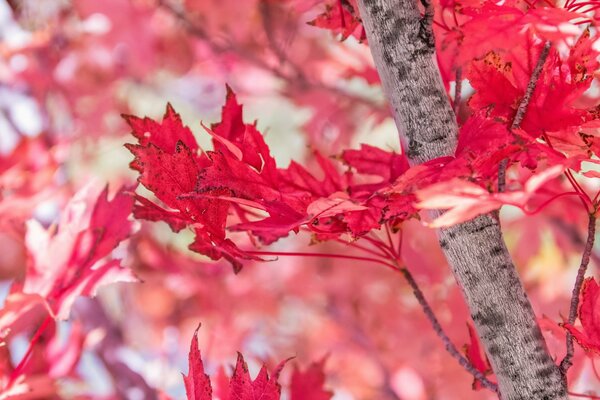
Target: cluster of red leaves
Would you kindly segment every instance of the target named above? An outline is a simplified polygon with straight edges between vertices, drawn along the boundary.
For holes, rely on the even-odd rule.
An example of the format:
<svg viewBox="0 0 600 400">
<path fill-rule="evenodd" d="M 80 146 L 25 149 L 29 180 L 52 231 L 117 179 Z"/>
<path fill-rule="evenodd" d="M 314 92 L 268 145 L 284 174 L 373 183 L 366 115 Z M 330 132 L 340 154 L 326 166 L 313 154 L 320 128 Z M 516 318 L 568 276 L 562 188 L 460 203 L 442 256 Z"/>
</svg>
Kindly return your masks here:
<svg viewBox="0 0 600 400">
<path fill-rule="evenodd" d="M 107 187 L 99 194 L 93 185 L 88 185 L 75 195 L 66 206 L 58 224 L 45 229 L 38 221 L 32 219 L 27 222 L 26 242 L 28 261 L 28 267 L 24 280 L 13 284 L 2 316 L 7 319 L 17 318 L 29 308 L 39 303 L 43 304 L 53 316 L 59 319 L 68 319 L 72 304 L 78 296 L 93 296 L 99 286 L 107 282 L 134 281 L 130 271 L 120 266 L 120 260 L 110 257 L 113 250 L 132 233 L 132 222 L 128 220 L 133 204 L 133 198 L 123 187 L 109 201 Z"/>
<path fill-rule="evenodd" d="M 29 219 L 25 236 L 28 264 L 24 279 L 13 282 L 0 314 L 0 344 L 27 329 L 27 320 L 37 321 L 42 316 L 43 321 L 32 338 L 28 351 L 16 368 L 0 372 L 1 394 L 11 394 L 34 391 L 31 398 L 36 398 L 39 390 L 50 395 L 54 391 L 51 379 L 70 374 L 77 364 L 83 345 L 83 334 L 78 324 L 73 326 L 69 340 L 64 345 L 50 333 L 56 329 L 55 321 L 69 318 L 74 301 L 80 296 L 93 297 L 100 286 L 108 283 L 136 281 L 130 270 L 121 267 L 119 260 L 112 257 L 112 251 L 132 233 L 133 223 L 129 218 L 133 204 L 133 198 L 126 188 L 121 188 L 109 200 L 108 187 L 100 192 L 92 183 L 79 191 L 64 208 L 59 223 L 46 229 L 35 219 Z M 43 358 L 47 360 L 47 368 L 44 372 L 47 376 L 47 382 L 31 381 L 31 367 L 28 361 L 32 356 L 36 343 L 43 336 L 52 339 L 43 352 Z"/>
<path fill-rule="evenodd" d="M 248 232 L 265 244 L 269 244 L 293 232 L 297 232 L 304 226 L 312 232 L 317 240 L 336 238 L 345 233 L 357 238 L 379 227 L 383 223 L 389 221 L 396 224 L 416 213 L 406 198 L 377 192 L 394 181 L 409 167 L 404 156 L 363 145 L 361 149 L 345 151 L 340 158 L 355 171 L 340 172 L 334 163 L 317 152 L 314 155 L 321 169 L 319 178 L 293 160 L 287 168 L 278 168 L 262 136 L 253 124 L 243 124 L 242 109 L 230 88 L 224 108 L 221 122 L 205 129 L 213 138 L 214 151 L 204 151 L 199 148 L 191 132 L 169 105 L 161 123 L 131 116 L 126 117 L 139 143 L 126 146 L 136 156 L 130 167 L 140 172 L 139 182 L 153 192 L 162 206 L 137 194 L 134 214 L 137 218 L 167 222 L 173 231 L 177 232 L 186 227 L 192 228 L 196 235 L 190 249 L 214 259 L 224 258 L 230 261 L 237 272 L 241 267 L 240 259 L 260 259 L 251 252 L 240 249 L 226 234 L 226 230 Z"/>
<path fill-rule="evenodd" d="M 511 115 L 494 116 L 495 104 L 482 103 L 480 90 L 474 97 L 477 112 L 462 126 L 455 156 L 436 159 L 410 169 L 404 156 L 365 145 L 358 150 L 345 150 L 340 158 L 351 169 L 343 173 L 330 161 L 318 153 L 314 155 L 321 169 L 320 179 L 294 161 L 285 168 L 278 168 L 256 125 L 243 123 L 242 108 L 230 88 L 222 114 L 222 121 L 205 130 L 213 139 L 214 151 L 204 151 L 199 148 L 191 132 L 169 105 L 161 123 L 131 116 L 126 117 L 139 144 L 127 146 L 136 157 L 130 166 L 140 172 L 139 182 L 155 194 L 162 206 L 138 194 L 134 214 L 138 218 L 167 222 L 175 233 L 186 227 L 192 228 L 197 236 L 189 248 L 213 259 L 225 258 L 231 262 L 237 272 L 241 267 L 240 259 L 260 259 L 253 252 L 240 249 L 227 235 L 226 231 L 246 231 L 266 245 L 305 227 L 313 233 L 316 240 L 328 240 L 347 233 L 356 239 L 388 222 L 393 226 L 416 214 L 416 208 L 452 210 L 434 222 L 433 226 L 449 226 L 509 204 L 526 210 L 527 203 L 546 182 L 560 175 L 569 167 L 579 171 L 584 154 L 569 158 L 549 146 L 536 142 L 537 136 L 524 130 L 512 131 L 506 126 Z M 497 166 L 504 158 L 538 172 L 523 183 L 520 189 L 505 193 L 492 193 L 497 177 Z M 556 63 L 548 65 L 544 76 L 550 76 L 563 65 L 557 57 Z M 557 82 L 542 80 L 537 94 Z M 509 104 L 517 104 L 522 92 L 514 92 Z M 581 85 L 571 86 L 571 97 L 581 93 Z M 586 59 L 595 53 L 586 45 L 587 51 L 579 56 Z M 534 95 L 532 116 L 538 106 Z M 586 33 L 576 47 L 589 38 Z M 415 191 L 421 202 L 415 205 Z M 568 64 L 578 64 L 571 57 Z M 580 81 L 589 86 L 590 79 Z M 582 110 L 592 119 L 595 115 Z"/>
<path fill-rule="evenodd" d="M 459 68 L 467 67 L 472 60 L 479 59 L 491 51 L 510 53 L 516 45 L 520 46 L 533 38 L 543 41 L 560 41 L 580 35 L 577 25 L 590 22 L 590 11 L 595 9 L 589 5 L 579 6 L 572 1 L 574 7 L 564 7 L 563 2 L 546 1 L 542 2 L 532 2 L 521 0 L 506 1 L 501 4 L 491 0 L 480 1 L 460 0 L 439 0 L 439 4 L 436 8 L 434 27 L 438 60 L 446 83 L 455 79 L 453 73 Z"/>
<path fill-rule="evenodd" d="M 526 206 L 536 191 L 552 179 L 570 171 L 582 172 L 582 162 L 597 163 L 592 156 L 598 154 L 597 126 L 598 128 L 598 106 L 590 106 L 585 94 L 592 84 L 598 65 L 598 51 L 594 46 L 598 37 L 592 37 L 586 29 L 570 48 L 566 57 L 561 57 L 556 49 L 551 49 L 538 80 L 519 129 L 509 129 L 525 93 L 535 66 L 542 50 L 543 43 L 533 44 L 526 48 L 518 47 L 503 56 L 493 52 L 471 62 L 467 73 L 470 83 L 476 91 L 467 103 L 474 113 L 462 126 L 456 156 L 464 159 L 465 152 L 477 155 L 468 157 L 468 164 L 458 168 L 455 160 L 452 174 L 441 182 L 420 192 L 418 196 L 421 200 L 420 207 L 430 209 L 451 209 L 448 213 L 435 222 L 433 226 L 447 226 L 498 208 L 503 203 L 523 208 L 526 213 L 533 213 L 538 210 L 527 210 Z M 494 190 L 498 163 L 504 159 L 536 172 L 533 176 L 522 175 L 520 190 L 504 193 L 489 193 Z M 559 191 L 544 197 L 548 199 L 566 194 Z M 591 203 L 591 199 L 583 194 L 584 201 Z M 473 169 L 470 175 L 463 167 Z M 583 173 L 593 178 L 594 173 Z"/>
<path fill-rule="evenodd" d="M 217 398 L 225 400 L 279 400 L 281 396 L 281 387 L 278 381 L 281 372 L 288 360 L 281 362 L 270 375 L 264 364 L 255 379 L 250 378 L 248 367 L 242 355 L 238 353 L 237 361 L 231 379 L 227 379 L 221 368 L 217 379 L 216 392 Z M 304 372 L 294 369 L 290 386 L 290 400 L 328 400 L 332 398 L 332 393 L 327 391 L 323 388 L 325 377 L 323 371 L 323 362 L 314 363 Z M 190 346 L 189 357 L 189 370 L 188 375 L 183 377 L 188 400 L 213 400 L 213 390 L 209 376 L 205 372 L 203 363 L 198 345 L 196 329 Z"/>
</svg>

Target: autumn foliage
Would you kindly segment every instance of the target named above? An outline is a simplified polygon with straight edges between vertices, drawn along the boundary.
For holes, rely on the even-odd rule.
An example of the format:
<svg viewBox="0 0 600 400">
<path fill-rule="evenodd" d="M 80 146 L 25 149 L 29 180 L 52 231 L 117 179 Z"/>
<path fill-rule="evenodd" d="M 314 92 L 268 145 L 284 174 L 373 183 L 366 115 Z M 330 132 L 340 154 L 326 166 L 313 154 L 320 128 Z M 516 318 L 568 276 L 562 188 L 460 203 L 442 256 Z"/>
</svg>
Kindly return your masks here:
<svg viewBox="0 0 600 400">
<path fill-rule="evenodd" d="M 600 391 L 596 362 L 600 354 L 600 314 L 595 227 L 600 201 L 600 141 L 598 1 L 442 0 L 433 2 L 436 57 L 442 79 L 460 127 L 455 154 L 412 166 L 410 146 L 398 138 L 369 49 L 357 0 L 166 0 L 48 1 L 41 5 L 25 0 L 8 2 L 0 8 L 0 83 L 0 399 L 139 399 L 249 400 L 408 399 L 496 399 L 494 374 L 436 238 L 435 228 L 452 226 L 492 211 L 501 221 L 506 242 L 532 302 L 550 353 L 557 363 L 572 359 L 573 367 L 564 369 L 572 394 L 593 399 Z M 575 340 L 573 352 L 564 343 Z"/>
</svg>

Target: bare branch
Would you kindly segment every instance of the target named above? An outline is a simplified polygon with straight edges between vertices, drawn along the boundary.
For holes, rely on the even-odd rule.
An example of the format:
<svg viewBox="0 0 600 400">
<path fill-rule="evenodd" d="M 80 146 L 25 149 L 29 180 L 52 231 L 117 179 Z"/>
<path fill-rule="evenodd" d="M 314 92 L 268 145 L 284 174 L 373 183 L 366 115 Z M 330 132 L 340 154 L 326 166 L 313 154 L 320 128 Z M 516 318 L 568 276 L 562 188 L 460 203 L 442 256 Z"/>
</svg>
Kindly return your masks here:
<svg viewBox="0 0 600 400">
<path fill-rule="evenodd" d="M 549 53 L 551 46 L 551 42 L 546 42 L 540 54 L 529 81 L 523 97 L 520 102 L 511 126 L 511 130 L 520 128 L 520 126 L 525 116 L 529 104 L 536 87 L 544 65 Z M 505 190 L 506 180 L 506 170 L 508 166 L 508 159 L 503 159 L 500 164 L 498 174 L 498 192 L 502 192 Z"/>
<path fill-rule="evenodd" d="M 453 358 L 457 360 L 460 365 L 475 378 L 480 381 L 483 386 L 495 392 L 498 392 L 498 388 L 497 384 L 491 381 L 468 360 L 456 347 L 452 342 L 443 329 L 431 307 L 424 296 L 424 295 L 411 273 L 407 268 L 400 268 L 399 270 L 411 288 L 425 315 L 430 322 L 436 334 L 442 341 L 447 351 Z"/>
<path fill-rule="evenodd" d="M 458 115 L 460 107 L 460 104 L 462 100 L 461 95 L 462 97 L 462 69 L 460 66 L 456 71 L 455 84 L 455 88 L 453 105 L 453 109 L 455 114 L 458 120 Z"/>
<path fill-rule="evenodd" d="M 595 231 L 596 219 L 594 215 L 590 213 L 588 223 L 588 236 L 576 278 L 572 293 L 569 312 L 568 323 L 572 324 L 576 321 L 579 302 L 579 296 L 581 289 L 589 263 L 595 239 Z M 564 376 L 572 365 L 572 361 L 574 350 L 573 335 L 569 332 L 567 332 L 566 342 L 567 352 L 560 364 L 560 369 Z"/>
</svg>

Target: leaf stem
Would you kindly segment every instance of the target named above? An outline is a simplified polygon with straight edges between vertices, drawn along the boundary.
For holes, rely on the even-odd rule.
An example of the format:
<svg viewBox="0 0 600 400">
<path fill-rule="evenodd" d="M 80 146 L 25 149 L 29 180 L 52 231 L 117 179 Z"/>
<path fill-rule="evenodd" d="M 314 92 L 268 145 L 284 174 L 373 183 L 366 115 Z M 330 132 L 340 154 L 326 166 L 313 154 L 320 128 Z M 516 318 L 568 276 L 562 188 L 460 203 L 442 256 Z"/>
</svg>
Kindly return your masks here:
<svg viewBox="0 0 600 400">
<path fill-rule="evenodd" d="M 569 395 L 575 397 L 593 399 L 598 399 L 600 400 L 600 396 L 584 394 L 576 393 L 572 392 L 568 392 Z"/>
<path fill-rule="evenodd" d="M 391 264 L 379 259 L 369 257 L 353 256 L 348 255 L 327 253 L 309 252 L 284 252 L 262 251 L 247 251 L 246 253 L 253 255 L 272 256 L 288 256 L 311 257 L 336 258 L 360 261 L 366 261 L 376 263 L 384 266 L 395 271 L 399 269 L 395 265 Z"/>
<path fill-rule="evenodd" d="M 576 321 L 579 302 L 579 296 L 591 255 L 595 239 L 595 231 L 596 219 L 594 214 L 590 214 L 588 221 L 588 236 L 576 278 L 572 293 L 569 312 L 568 323 L 572 325 Z M 572 364 L 572 360 L 574 353 L 573 335 L 569 332 L 567 332 L 566 342 L 567 352 L 560 364 L 560 369 L 562 374 L 565 375 Z"/>
<path fill-rule="evenodd" d="M 33 336 L 24 355 L 16 366 L 11 373 L 7 387 L 11 387 L 17 378 L 22 372 L 32 353 L 35 345 L 39 340 L 41 336 L 45 331 L 52 320 L 51 315 L 48 315 L 43 321 Z"/>
</svg>

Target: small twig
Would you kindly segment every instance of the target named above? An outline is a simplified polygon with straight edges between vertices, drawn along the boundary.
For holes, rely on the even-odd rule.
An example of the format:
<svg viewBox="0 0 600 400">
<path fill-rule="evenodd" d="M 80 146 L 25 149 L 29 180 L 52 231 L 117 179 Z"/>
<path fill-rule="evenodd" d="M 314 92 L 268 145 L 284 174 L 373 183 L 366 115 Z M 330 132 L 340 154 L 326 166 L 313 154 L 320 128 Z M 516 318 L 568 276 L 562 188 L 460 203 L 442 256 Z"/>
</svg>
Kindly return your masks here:
<svg viewBox="0 0 600 400">
<path fill-rule="evenodd" d="M 512 123 L 511 129 L 518 129 L 520 126 L 524 117 L 536 87 L 544 65 L 549 53 L 551 46 L 551 42 L 546 42 L 540 54 L 529 81 L 524 95 L 520 103 Z"/>
<path fill-rule="evenodd" d="M 453 109 L 455 114 L 458 120 L 458 115 L 462 98 L 461 99 L 462 93 L 462 68 L 460 67 L 456 69 L 455 88 L 453 105 Z"/>
<path fill-rule="evenodd" d="M 585 245 L 585 241 L 583 237 L 574 226 L 557 217 L 550 217 L 549 219 L 551 224 L 552 224 L 565 234 L 574 245 L 583 247 Z M 593 251 L 590 256 L 592 262 L 600 267 L 600 256 L 597 252 Z"/>
<path fill-rule="evenodd" d="M 249 51 L 227 40 L 223 43 L 216 42 L 211 34 L 188 17 L 185 12 L 174 5 L 168 0 L 158 0 L 158 5 L 168 12 L 174 17 L 179 20 L 188 32 L 192 35 L 205 42 L 214 53 L 234 53 L 247 62 L 255 66 L 271 73 L 278 78 L 283 80 L 291 86 L 302 87 L 318 90 L 323 90 L 342 97 L 347 98 L 375 109 L 381 109 L 383 106 L 376 101 L 370 99 L 348 91 L 336 86 L 327 84 L 323 82 L 310 80 L 306 77 L 301 69 L 288 58 L 286 58 L 286 65 L 292 67 L 294 73 L 291 75 L 284 70 L 284 64 L 280 63 L 280 66 L 275 66 L 256 56 L 255 51 Z M 284 54 L 275 54 L 281 58 Z M 275 47 L 272 50 L 276 51 Z"/>
<path fill-rule="evenodd" d="M 569 312 L 568 323 L 572 325 L 576 321 L 579 302 L 579 296 L 589 262 L 593 247 L 595 238 L 595 229 L 596 219 L 594 215 L 590 213 L 588 223 L 588 235 L 574 287 L 573 288 Z M 560 364 L 560 369 L 563 375 L 565 375 L 572 364 L 572 360 L 574 353 L 573 335 L 569 332 L 567 332 L 566 342 L 567 352 Z"/>
<path fill-rule="evenodd" d="M 514 118 L 510 128 L 512 130 L 519 128 L 525 116 L 528 107 L 536 87 L 544 65 L 549 53 L 551 46 L 551 42 L 547 41 L 545 44 L 540 54 L 529 81 L 523 97 L 520 102 Z M 505 190 L 506 180 L 506 171 L 508 164 L 508 159 L 503 159 L 500 163 L 498 175 L 498 192 L 502 192 Z"/>
<path fill-rule="evenodd" d="M 388 367 L 381 358 L 378 349 L 373 342 L 372 338 L 365 332 L 364 328 L 353 319 L 345 317 L 339 310 L 336 303 L 332 302 L 327 308 L 331 317 L 343 327 L 349 331 L 353 338 L 353 342 L 360 346 L 379 368 L 383 376 L 383 381 L 380 387 L 380 391 L 385 394 L 392 400 L 402 400 L 395 391 L 392 386 L 390 372 Z"/>
<path fill-rule="evenodd" d="M 468 372 L 481 382 L 482 385 L 494 392 L 498 393 L 498 388 L 497 384 L 487 379 L 487 377 L 480 371 L 465 357 L 461 353 L 452 342 L 443 329 L 432 309 L 425 298 L 423 293 L 411 273 L 405 268 L 400 268 L 399 270 L 403 275 L 409 285 L 412 289 L 415 296 L 422 308 L 427 318 L 430 322 L 436 334 L 443 342 L 448 353 L 457 360 L 460 365 Z"/>
</svg>

